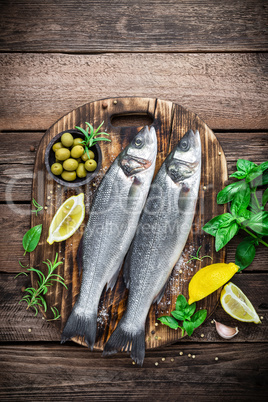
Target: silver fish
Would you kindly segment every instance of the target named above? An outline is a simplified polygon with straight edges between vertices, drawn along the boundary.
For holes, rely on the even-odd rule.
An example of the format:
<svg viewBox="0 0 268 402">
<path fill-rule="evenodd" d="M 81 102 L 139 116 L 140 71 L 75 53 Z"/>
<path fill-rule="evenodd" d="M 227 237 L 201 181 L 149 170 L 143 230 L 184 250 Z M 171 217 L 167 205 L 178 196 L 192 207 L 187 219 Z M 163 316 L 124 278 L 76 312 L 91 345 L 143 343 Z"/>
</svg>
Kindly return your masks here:
<svg viewBox="0 0 268 402">
<path fill-rule="evenodd" d="M 83 277 L 79 296 L 70 315 L 62 333 L 62 343 L 75 336 L 84 337 L 86 343 L 92 350 L 95 342 L 97 323 L 97 315 L 99 300 L 105 285 L 113 290 L 119 272 L 138 225 L 139 219 L 147 197 L 155 168 L 157 148 L 157 141 L 155 128 L 146 126 L 137 134 L 129 145 L 119 154 L 105 175 L 96 193 L 82 243 L 82 259 Z"/>
<path fill-rule="evenodd" d="M 124 277 L 125 283 L 129 290 L 127 309 L 117 327 L 106 344 L 104 350 L 103 355 L 113 354 L 120 350 L 131 351 L 131 358 L 138 364 L 142 366 L 145 354 L 145 324 L 147 315 L 152 303 L 160 301 L 165 291 L 165 287 L 173 268 L 180 256 L 187 240 L 195 213 L 195 208 L 199 190 L 201 169 L 201 146 L 199 132 L 194 133 L 190 129 L 183 137 L 175 148 L 168 156 L 162 165 L 152 185 L 133 241 L 124 266 Z"/>
</svg>

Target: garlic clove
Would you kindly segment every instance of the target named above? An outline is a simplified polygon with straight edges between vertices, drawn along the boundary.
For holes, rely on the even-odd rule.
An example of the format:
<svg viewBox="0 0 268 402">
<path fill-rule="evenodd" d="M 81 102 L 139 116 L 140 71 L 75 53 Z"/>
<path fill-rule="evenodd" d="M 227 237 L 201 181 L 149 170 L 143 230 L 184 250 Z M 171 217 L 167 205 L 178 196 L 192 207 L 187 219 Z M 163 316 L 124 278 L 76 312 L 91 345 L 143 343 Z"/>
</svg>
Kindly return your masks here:
<svg viewBox="0 0 268 402">
<path fill-rule="evenodd" d="M 220 323 L 215 320 L 214 321 L 216 328 L 217 332 L 222 338 L 226 339 L 230 339 L 237 335 L 239 331 L 238 328 L 238 327 L 233 328 Z"/>
</svg>

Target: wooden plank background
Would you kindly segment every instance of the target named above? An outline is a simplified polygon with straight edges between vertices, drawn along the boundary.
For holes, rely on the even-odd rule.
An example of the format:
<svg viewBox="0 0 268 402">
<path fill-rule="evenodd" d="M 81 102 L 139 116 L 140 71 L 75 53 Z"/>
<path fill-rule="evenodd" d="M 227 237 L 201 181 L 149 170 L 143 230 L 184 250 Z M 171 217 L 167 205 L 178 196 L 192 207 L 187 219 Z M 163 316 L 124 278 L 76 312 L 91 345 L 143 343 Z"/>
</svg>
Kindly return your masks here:
<svg viewBox="0 0 268 402">
<path fill-rule="evenodd" d="M 46 129 L 64 114 L 87 102 L 107 97 L 128 96 L 144 96 L 157 97 L 178 103 L 198 114 L 215 132 L 225 152 L 230 174 L 235 170 L 235 162 L 239 156 L 259 163 L 268 159 L 267 78 L 267 20 L 268 6 L 266 0 L 241 0 L 220 2 L 216 0 L 166 0 L 116 0 L 112 2 L 107 0 L 46 0 L 39 2 L 32 0 L 2 0 L 0 16 L 0 142 L 1 146 L 0 181 L 0 394 L 0 400 L 145 400 L 174 401 L 182 399 L 191 401 L 197 398 L 204 401 L 225 400 L 261 401 L 267 399 L 268 366 L 267 345 L 268 302 L 267 295 L 267 251 L 263 246 L 259 247 L 255 260 L 243 273 L 235 276 L 233 281 L 246 292 L 262 318 L 262 325 L 239 323 L 227 315 L 219 305 L 213 317 L 229 325 L 239 325 L 239 335 L 228 342 L 219 338 L 210 319 L 190 337 L 170 347 L 157 349 L 146 354 L 144 368 L 138 369 L 124 353 L 109 359 L 101 359 L 99 353 L 89 351 L 72 343 L 61 347 L 58 343 L 59 335 L 50 323 L 37 317 L 18 303 L 28 279 L 24 277 L 13 278 L 19 270 L 18 259 L 28 264 L 28 256 L 21 258 L 23 253 L 21 242 L 23 235 L 30 227 L 31 184 L 35 152 L 30 152 L 31 144 L 36 148 Z M 233 262 L 238 239 L 234 239 L 227 245 L 227 260 Z M 197 358 L 188 357 L 189 353 Z"/>
<path fill-rule="evenodd" d="M 153 0 L 149 1 L 119 0 L 86 1 L 78 0 L 60 1 L 44 0 L 41 8 L 40 3 L 33 0 L 22 0 L 20 1 L 3 1 L 1 12 L 1 22 L 5 25 L 1 35 L 0 47 L 1 51 L 51 52 L 91 53 L 116 52 L 196 52 L 259 51 L 268 50 L 266 25 L 268 16 L 266 0 L 226 0 L 222 2 L 215 0 L 179 0 Z"/>
<path fill-rule="evenodd" d="M 0 85 L 3 89 L 0 94 L 0 130 L 47 130 L 59 117 L 88 102 L 108 97 L 127 96 L 135 96 L 154 97 L 175 102 L 186 108 L 195 112 L 211 129 L 241 129 L 267 129 L 268 84 L 266 79 L 267 67 L 267 53 L 259 53 L 240 54 L 234 53 L 179 54 L 167 53 L 147 54 L 143 53 L 133 54 L 71 55 L 61 54 L 10 54 L 2 53 L 1 58 L 1 68 Z"/>
</svg>

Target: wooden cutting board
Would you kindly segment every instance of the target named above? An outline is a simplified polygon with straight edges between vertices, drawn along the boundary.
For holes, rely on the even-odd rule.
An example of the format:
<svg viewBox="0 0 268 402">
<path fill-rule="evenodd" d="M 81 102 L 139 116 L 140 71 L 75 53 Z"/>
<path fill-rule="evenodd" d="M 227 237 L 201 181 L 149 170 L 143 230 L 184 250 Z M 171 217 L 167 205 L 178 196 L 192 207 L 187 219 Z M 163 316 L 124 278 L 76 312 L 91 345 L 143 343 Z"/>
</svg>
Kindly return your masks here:
<svg viewBox="0 0 268 402">
<path fill-rule="evenodd" d="M 41 262 L 47 259 L 54 260 L 57 251 L 63 264 L 59 266 L 57 272 L 64 277 L 68 290 L 58 283 L 51 287 L 45 297 L 48 307 L 47 313 L 42 312 L 46 318 L 52 318 L 50 307 L 57 307 L 61 314 L 61 319 L 52 323 L 61 332 L 76 300 L 80 289 L 80 279 L 76 259 L 77 249 L 87 221 L 93 195 L 106 171 L 115 158 L 143 126 L 144 122 L 151 122 L 157 131 L 158 149 L 155 174 L 167 155 L 188 129 L 199 130 L 202 144 L 202 169 L 200 189 L 194 222 L 183 254 L 174 268 L 163 298 L 159 305 L 152 305 L 146 323 L 146 348 L 153 348 L 175 342 L 181 338 L 181 330 L 175 331 L 161 324 L 155 325 L 158 316 L 170 314 L 175 307 L 175 303 L 178 293 L 188 297 L 188 284 L 192 276 L 202 267 L 212 262 L 205 258 L 202 263 L 198 261 L 186 263 L 201 245 L 200 255 L 210 255 L 214 262 L 225 262 L 225 250 L 215 253 L 213 237 L 205 234 L 202 230 L 202 226 L 213 217 L 225 211 L 225 207 L 216 204 L 216 194 L 222 189 L 227 178 L 227 165 L 223 150 L 211 129 L 195 114 L 172 102 L 153 98 L 129 97 L 100 100 L 83 105 L 64 116 L 48 129 L 41 141 L 36 156 L 32 192 L 32 197 L 45 207 L 38 215 L 32 214 L 31 227 L 43 223 L 43 230 L 39 245 L 30 255 L 30 264 L 46 273 L 46 266 Z M 102 167 L 92 182 L 82 187 L 71 189 L 58 185 L 46 171 L 44 160 L 46 147 L 53 137 L 64 130 L 73 129 L 75 125 L 84 126 L 86 120 L 96 127 L 104 120 L 103 128 L 111 135 L 112 143 L 100 143 L 102 154 Z M 85 193 L 86 218 L 78 231 L 66 241 L 50 245 L 46 242 L 49 226 L 58 207 L 69 197 L 81 193 Z M 127 293 L 121 271 L 114 291 L 104 289 L 99 305 L 97 340 L 95 345 L 96 349 L 102 349 L 124 312 L 127 300 Z M 209 316 L 214 310 L 219 300 L 220 290 L 196 304 L 200 308 L 206 308 Z M 34 273 L 32 277 L 32 285 L 37 287 L 37 279 Z M 136 121 L 137 126 L 130 126 L 130 122 Z M 72 339 L 83 344 L 81 339 Z"/>
</svg>

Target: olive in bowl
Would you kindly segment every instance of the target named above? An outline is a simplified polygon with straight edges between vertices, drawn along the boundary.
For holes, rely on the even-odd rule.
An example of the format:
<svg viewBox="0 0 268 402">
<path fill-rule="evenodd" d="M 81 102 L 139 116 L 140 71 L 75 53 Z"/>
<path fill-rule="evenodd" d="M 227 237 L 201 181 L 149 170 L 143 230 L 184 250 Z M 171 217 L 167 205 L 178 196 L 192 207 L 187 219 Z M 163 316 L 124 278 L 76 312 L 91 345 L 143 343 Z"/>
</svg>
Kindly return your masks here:
<svg viewBox="0 0 268 402">
<path fill-rule="evenodd" d="M 102 157 L 101 150 L 98 144 L 94 144 L 89 151 L 90 159 L 85 155 L 85 151 L 82 142 L 85 138 L 82 132 L 73 129 L 71 130 L 67 130 L 60 133 L 53 138 L 48 145 L 45 152 L 45 163 L 47 170 L 56 182 L 66 187 L 77 187 L 89 183 L 96 175 L 100 169 L 102 161 Z M 86 168 L 85 163 L 90 160 L 92 160 L 94 168 L 91 170 Z"/>
</svg>

